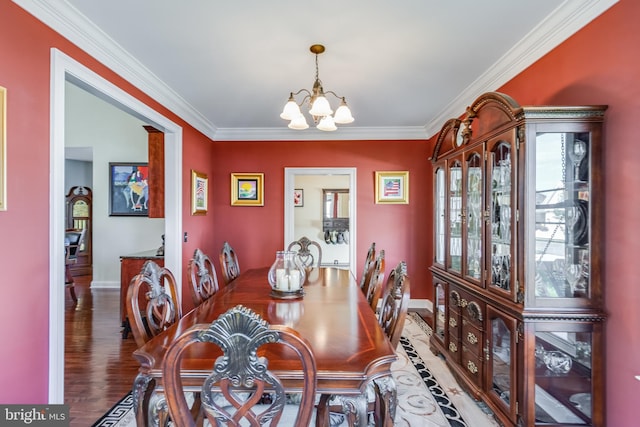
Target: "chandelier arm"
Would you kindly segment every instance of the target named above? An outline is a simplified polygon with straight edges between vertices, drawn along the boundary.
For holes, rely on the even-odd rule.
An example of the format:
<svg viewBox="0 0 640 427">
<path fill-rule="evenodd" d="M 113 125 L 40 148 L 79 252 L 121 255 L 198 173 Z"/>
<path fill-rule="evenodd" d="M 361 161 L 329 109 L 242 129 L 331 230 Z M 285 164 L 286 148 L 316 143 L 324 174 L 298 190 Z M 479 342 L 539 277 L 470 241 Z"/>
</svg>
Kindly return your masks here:
<svg viewBox="0 0 640 427">
<path fill-rule="evenodd" d="M 326 94 L 330 94 L 337 98 L 337 99 L 344 100 L 344 97 L 337 95 L 335 92 L 331 91 L 324 91 L 325 96 Z"/>
<path fill-rule="evenodd" d="M 301 89 L 296 92 L 292 92 L 291 95 L 294 96 L 298 95 L 303 92 L 307 94 L 307 96 L 311 96 L 311 92 L 309 90 L 302 88 L 304 89 Z"/>
<path fill-rule="evenodd" d="M 306 100 L 311 98 L 312 96 L 311 92 L 309 90 L 302 88 L 304 89 L 301 89 L 296 92 L 292 92 L 291 94 L 291 98 L 292 98 L 302 93 L 306 93 L 305 97 L 298 103 L 296 99 L 296 101 L 297 105 L 301 107 L 305 102 Z"/>
</svg>

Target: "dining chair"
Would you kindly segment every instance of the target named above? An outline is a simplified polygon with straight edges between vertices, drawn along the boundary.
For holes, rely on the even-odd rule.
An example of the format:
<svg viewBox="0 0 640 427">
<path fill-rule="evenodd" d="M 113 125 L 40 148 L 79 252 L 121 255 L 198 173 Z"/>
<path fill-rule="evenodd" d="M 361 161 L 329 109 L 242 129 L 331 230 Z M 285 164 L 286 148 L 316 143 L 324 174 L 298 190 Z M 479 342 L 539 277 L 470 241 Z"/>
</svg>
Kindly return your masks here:
<svg viewBox="0 0 640 427">
<path fill-rule="evenodd" d="M 359 285 L 362 291 L 366 294 L 366 290 L 365 287 L 368 283 L 371 274 L 373 270 L 372 270 L 375 259 L 376 252 L 375 247 L 375 242 L 372 242 L 368 250 L 364 265 L 363 270 L 362 276 L 361 276 Z"/>
<path fill-rule="evenodd" d="M 306 237 L 302 237 L 298 240 L 294 241 L 289 244 L 287 250 L 297 252 L 296 256 L 302 266 L 306 268 L 319 267 L 322 261 L 322 250 L 320 245 L 317 241 L 313 241 Z M 315 250 L 311 249 L 315 247 Z"/>
<path fill-rule="evenodd" d="M 69 289 L 70 295 L 75 304 L 78 300 L 75 291 L 75 282 L 70 269 L 71 265 L 76 264 L 80 252 L 84 243 L 86 228 L 81 229 L 69 229 L 65 231 L 65 287 Z"/>
<path fill-rule="evenodd" d="M 219 259 L 222 271 L 223 280 L 225 284 L 228 284 L 236 278 L 240 274 L 240 270 L 237 256 L 234 250 L 227 241 L 225 241 L 221 250 Z"/>
<path fill-rule="evenodd" d="M 382 291 L 382 302 L 378 319 L 380 325 L 394 349 L 398 346 L 408 309 L 408 304 L 410 296 L 410 282 L 407 274 L 405 261 L 401 261 L 396 268 L 392 270 Z M 392 377 L 385 382 L 368 382 L 366 389 L 368 420 L 377 426 L 382 425 L 393 425 L 396 405 L 396 394 L 395 387 Z M 358 425 L 358 420 L 355 419 L 353 411 L 343 405 L 342 395 L 321 395 L 318 405 L 318 412 L 337 414 L 343 415 L 348 425 L 353 426 Z M 385 251 L 381 251 L 383 260 Z M 391 402 L 388 406 L 384 402 Z"/>
<path fill-rule="evenodd" d="M 385 333 L 389 339 L 394 349 L 396 348 L 399 342 L 407 314 L 410 295 L 410 281 L 407 275 L 407 269 L 405 261 L 401 261 L 390 273 L 381 295 L 381 305 L 378 317 L 379 323 Z"/>
<path fill-rule="evenodd" d="M 377 312 L 377 308 L 382 289 L 385 273 L 385 251 L 381 250 L 376 258 L 374 262 L 372 271 L 369 277 L 369 281 L 366 286 L 366 290 L 365 295 L 368 302 L 374 312 Z"/>
<path fill-rule="evenodd" d="M 189 262 L 188 267 L 188 277 L 191 284 L 191 292 L 194 304 L 196 307 L 204 301 L 214 295 L 219 289 L 215 268 L 209 257 L 200 249 L 196 247 L 193 257 Z"/>
<path fill-rule="evenodd" d="M 178 297 L 176 283 L 174 276 L 168 269 L 161 267 L 153 261 L 147 260 L 139 273 L 131 280 L 127 292 L 126 306 L 129 321 L 137 346 L 142 347 L 145 343 L 180 319 L 182 315 L 181 307 Z"/>
<path fill-rule="evenodd" d="M 291 426 L 308 427 L 311 421 L 314 409 L 317 372 L 315 358 L 309 343 L 294 330 L 284 325 L 270 325 L 251 309 L 238 305 L 223 314 L 211 324 L 197 324 L 187 330 L 169 345 L 162 364 L 165 396 L 170 416 L 176 426 L 192 427 L 196 424 L 184 394 L 181 362 L 184 353 L 189 351 L 192 345 L 201 346 L 205 343 L 218 346 L 223 354 L 214 361 L 211 372 L 199 389 L 204 415 L 211 425 Z M 300 364 L 305 377 L 296 389 L 300 394 L 299 405 L 287 405 L 287 389 L 275 373 L 269 370 L 268 359 L 256 356 L 263 345 L 267 345 L 276 352 L 287 351 Z M 271 401 L 265 401 L 263 393 L 269 393 Z M 274 349 L 276 345 L 283 348 Z"/>
</svg>

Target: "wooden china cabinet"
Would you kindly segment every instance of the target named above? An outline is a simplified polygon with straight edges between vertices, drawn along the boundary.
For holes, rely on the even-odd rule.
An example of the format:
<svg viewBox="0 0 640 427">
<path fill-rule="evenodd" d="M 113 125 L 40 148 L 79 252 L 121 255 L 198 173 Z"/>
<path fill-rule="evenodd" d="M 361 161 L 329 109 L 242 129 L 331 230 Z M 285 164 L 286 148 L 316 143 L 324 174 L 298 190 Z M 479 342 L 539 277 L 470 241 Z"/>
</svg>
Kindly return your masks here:
<svg viewBox="0 0 640 427">
<path fill-rule="evenodd" d="M 507 95 L 493 92 L 483 94 L 469 107 L 462 119 L 448 120 L 439 133 L 431 160 L 434 167 L 434 259 L 431 268 L 434 286 L 434 332 L 430 342 L 432 350 L 443 355 L 454 374 L 471 395 L 486 402 L 502 424 L 512 426 L 566 425 L 585 426 L 605 426 L 604 322 L 606 317 L 603 302 L 602 127 L 606 106 L 544 106 L 522 107 Z"/>
</svg>

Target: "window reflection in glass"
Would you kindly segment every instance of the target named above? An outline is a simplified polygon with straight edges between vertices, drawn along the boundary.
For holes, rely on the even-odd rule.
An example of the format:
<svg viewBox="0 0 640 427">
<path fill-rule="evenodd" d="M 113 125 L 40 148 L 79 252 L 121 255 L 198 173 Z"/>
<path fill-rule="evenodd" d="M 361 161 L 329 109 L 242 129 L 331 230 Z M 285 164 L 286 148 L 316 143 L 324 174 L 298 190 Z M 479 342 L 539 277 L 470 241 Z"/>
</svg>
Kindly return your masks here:
<svg viewBox="0 0 640 427">
<path fill-rule="evenodd" d="M 588 162 L 590 137 L 588 133 L 539 133 L 536 138 L 536 170 L 544 172 L 536 174 L 535 249 L 535 293 L 537 297 L 554 298 L 562 298 L 589 297 L 589 270 L 590 266 L 589 235 L 589 177 Z"/>
</svg>

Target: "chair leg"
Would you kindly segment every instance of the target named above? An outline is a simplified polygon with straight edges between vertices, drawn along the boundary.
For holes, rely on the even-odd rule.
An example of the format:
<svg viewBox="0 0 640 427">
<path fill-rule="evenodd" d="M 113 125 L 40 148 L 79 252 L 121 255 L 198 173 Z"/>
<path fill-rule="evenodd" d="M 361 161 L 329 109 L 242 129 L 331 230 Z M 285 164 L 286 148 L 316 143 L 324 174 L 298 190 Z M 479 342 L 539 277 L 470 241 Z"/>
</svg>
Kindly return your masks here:
<svg viewBox="0 0 640 427">
<path fill-rule="evenodd" d="M 73 301 L 76 302 L 78 301 L 75 291 L 74 282 L 73 276 L 72 276 L 69 265 L 67 263 L 65 266 L 65 284 L 69 289 L 70 295 Z"/>
<path fill-rule="evenodd" d="M 73 282 L 69 283 L 71 284 L 67 284 L 68 289 L 69 287 L 69 292 L 71 297 L 75 304 L 76 302 L 77 304 L 78 299 L 75 292 L 75 287 Z"/>
</svg>

